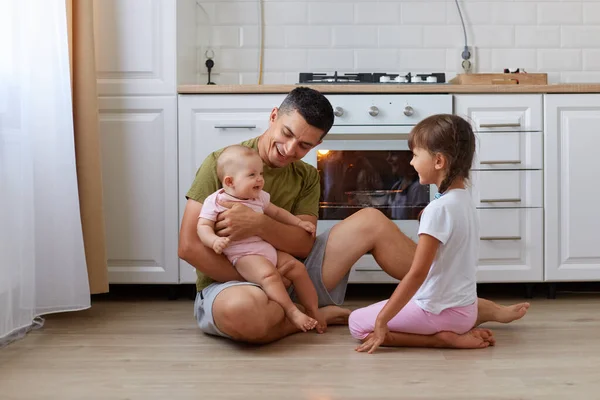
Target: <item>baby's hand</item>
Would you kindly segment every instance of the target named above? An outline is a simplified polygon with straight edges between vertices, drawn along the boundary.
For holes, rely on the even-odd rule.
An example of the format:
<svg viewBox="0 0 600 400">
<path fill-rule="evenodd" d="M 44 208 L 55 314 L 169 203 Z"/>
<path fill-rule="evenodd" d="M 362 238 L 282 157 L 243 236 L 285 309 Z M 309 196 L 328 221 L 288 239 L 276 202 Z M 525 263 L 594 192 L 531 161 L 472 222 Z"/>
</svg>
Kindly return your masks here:
<svg viewBox="0 0 600 400">
<path fill-rule="evenodd" d="M 314 235 L 315 233 L 315 225 L 308 221 L 301 220 L 298 224 L 301 227 L 308 232 Z"/>
<path fill-rule="evenodd" d="M 225 248 L 229 245 L 230 239 L 226 237 L 218 237 L 213 243 L 213 249 L 217 254 L 221 254 Z"/>
</svg>

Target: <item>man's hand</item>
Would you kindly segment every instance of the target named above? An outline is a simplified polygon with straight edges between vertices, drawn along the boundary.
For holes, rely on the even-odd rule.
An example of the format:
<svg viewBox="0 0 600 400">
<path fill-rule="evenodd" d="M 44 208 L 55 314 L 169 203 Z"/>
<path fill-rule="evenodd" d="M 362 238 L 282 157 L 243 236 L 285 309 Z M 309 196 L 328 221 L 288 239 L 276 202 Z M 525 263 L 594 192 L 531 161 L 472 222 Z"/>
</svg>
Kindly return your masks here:
<svg viewBox="0 0 600 400">
<path fill-rule="evenodd" d="M 302 220 L 297 224 L 309 233 L 311 233 L 313 237 L 316 235 L 316 229 L 315 225 L 312 222 L 308 221 Z"/>
<path fill-rule="evenodd" d="M 219 237 L 214 240 L 213 245 L 213 249 L 217 254 L 221 254 L 225 248 L 229 245 L 230 241 L 230 239 L 225 237 Z"/>
<path fill-rule="evenodd" d="M 215 225 L 215 232 L 218 236 L 227 237 L 233 241 L 241 240 L 256 235 L 260 222 L 261 214 L 242 204 L 230 202 L 220 202 L 219 204 L 229 209 L 218 215 Z"/>
</svg>

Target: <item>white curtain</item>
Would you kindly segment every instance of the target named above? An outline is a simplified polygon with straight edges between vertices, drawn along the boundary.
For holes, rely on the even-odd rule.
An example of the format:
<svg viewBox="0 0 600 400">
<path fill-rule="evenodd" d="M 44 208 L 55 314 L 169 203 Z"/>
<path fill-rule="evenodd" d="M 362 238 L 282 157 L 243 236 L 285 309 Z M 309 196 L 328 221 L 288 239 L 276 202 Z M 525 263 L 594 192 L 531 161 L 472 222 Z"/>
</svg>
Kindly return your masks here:
<svg viewBox="0 0 600 400">
<path fill-rule="evenodd" d="M 65 0 L 0 0 L 0 347 L 22 336 L 30 329 L 43 323 L 42 314 L 83 309 L 90 307 L 90 295 L 85 261 L 78 195 L 75 159 L 66 13 Z"/>
</svg>

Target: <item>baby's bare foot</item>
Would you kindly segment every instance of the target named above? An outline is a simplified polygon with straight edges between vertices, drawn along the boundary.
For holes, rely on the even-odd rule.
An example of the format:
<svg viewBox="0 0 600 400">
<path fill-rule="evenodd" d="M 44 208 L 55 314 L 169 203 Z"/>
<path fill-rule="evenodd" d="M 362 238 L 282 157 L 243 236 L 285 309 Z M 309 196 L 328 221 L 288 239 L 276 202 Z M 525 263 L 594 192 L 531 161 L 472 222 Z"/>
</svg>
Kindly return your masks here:
<svg viewBox="0 0 600 400">
<path fill-rule="evenodd" d="M 444 347 L 467 349 L 484 348 L 495 345 L 495 339 L 491 330 L 480 328 L 475 328 L 470 331 L 461 335 L 451 332 L 446 331 L 437 333 L 436 336 L 444 342 Z"/>
<path fill-rule="evenodd" d="M 525 303 L 520 303 L 509 306 L 499 306 L 495 311 L 495 321 L 503 323 L 509 323 L 513 321 L 517 320 L 523 317 L 527 312 L 530 306 L 526 301 Z"/>
<path fill-rule="evenodd" d="M 295 308 L 287 312 L 287 316 L 297 328 L 301 329 L 304 332 L 311 330 L 315 328 L 317 324 L 316 320 L 303 313 L 299 309 Z"/>
</svg>

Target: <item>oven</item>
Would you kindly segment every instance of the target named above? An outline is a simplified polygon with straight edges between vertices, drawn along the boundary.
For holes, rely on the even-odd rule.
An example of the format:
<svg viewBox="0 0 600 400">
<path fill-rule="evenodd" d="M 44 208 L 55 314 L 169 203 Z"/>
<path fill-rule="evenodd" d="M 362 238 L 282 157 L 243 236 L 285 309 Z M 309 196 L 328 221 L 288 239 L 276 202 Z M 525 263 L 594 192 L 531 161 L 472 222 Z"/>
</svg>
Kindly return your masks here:
<svg viewBox="0 0 600 400">
<path fill-rule="evenodd" d="M 417 240 L 419 213 L 434 197 L 437 190 L 435 185 L 420 185 L 416 172 L 410 164 L 412 154 L 408 147 L 408 133 L 419 121 L 433 114 L 452 113 L 452 95 L 446 94 L 332 94 L 326 96 L 334 107 L 335 119 L 333 127 L 320 145 L 312 149 L 303 160 L 319 169 L 321 188 L 317 233 L 321 233 L 362 208 L 372 207 L 381 211 L 412 239 Z M 349 282 L 386 282 L 394 280 L 382 272 L 371 255 L 364 255 L 353 268 Z"/>
</svg>

